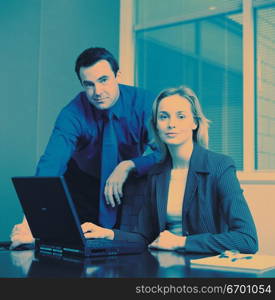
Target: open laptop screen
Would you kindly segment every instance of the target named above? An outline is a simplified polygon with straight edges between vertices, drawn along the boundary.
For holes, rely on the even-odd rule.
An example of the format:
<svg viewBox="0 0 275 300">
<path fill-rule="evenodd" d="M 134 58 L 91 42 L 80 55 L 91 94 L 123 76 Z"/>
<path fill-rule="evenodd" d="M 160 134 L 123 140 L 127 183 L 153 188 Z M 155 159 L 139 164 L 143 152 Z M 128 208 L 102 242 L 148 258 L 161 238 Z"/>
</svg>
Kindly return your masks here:
<svg viewBox="0 0 275 300">
<path fill-rule="evenodd" d="M 30 227 L 32 233 L 35 239 L 39 239 L 41 243 L 63 246 L 77 245 L 79 248 L 84 247 L 85 239 L 81 229 L 80 223 L 75 210 L 74 205 L 68 190 L 65 180 L 63 176 L 57 177 L 39 177 L 31 176 L 29 177 L 13 177 L 12 180 L 18 197 Z"/>
</svg>

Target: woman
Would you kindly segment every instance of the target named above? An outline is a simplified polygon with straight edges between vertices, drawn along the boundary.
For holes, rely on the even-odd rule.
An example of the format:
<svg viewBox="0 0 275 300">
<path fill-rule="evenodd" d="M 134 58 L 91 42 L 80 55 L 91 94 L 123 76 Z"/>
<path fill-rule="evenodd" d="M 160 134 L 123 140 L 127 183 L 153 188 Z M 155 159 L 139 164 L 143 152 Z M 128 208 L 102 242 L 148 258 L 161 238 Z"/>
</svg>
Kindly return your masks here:
<svg viewBox="0 0 275 300">
<path fill-rule="evenodd" d="M 163 161 L 153 167 L 148 177 L 148 189 L 146 193 L 147 198 L 139 216 L 139 221 L 136 232 L 128 233 L 117 230 L 104 229 L 97 226 L 89 227 L 89 223 L 82 226 L 86 237 L 103 237 L 112 239 L 141 240 L 155 249 L 178 250 L 182 249 L 187 252 L 214 253 L 220 253 L 226 250 L 237 250 L 243 253 L 255 253 L 258 249 L 258 243 L 256 229 L 252 217 L 236 176 L 236 169 L 233 161 L 230 157 L 207 150 L 208 144 L 208 121 L 203 114 L 197 97 L 191 89 L 184 86 L 167 89 L 160 93 L 154 103 L 151 123 L 155 138 L 160 147 L 163 157 Z"/>
</svg>

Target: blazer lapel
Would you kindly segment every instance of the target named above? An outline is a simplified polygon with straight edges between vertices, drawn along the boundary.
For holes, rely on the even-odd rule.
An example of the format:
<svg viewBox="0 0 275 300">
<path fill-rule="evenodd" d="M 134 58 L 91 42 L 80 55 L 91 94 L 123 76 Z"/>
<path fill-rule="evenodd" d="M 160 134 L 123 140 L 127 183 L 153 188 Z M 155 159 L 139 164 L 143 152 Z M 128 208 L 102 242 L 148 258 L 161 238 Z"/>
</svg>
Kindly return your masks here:
<svg viewBox="0 0 275 300">
<path fill-rule="evenodd" d="M 189 210 L 196 191 L 198 187 L 199 175 L 197 174 L 203 172 L 203 173 L 207 172 L 206 162 L 205 151 L 202 147 L 194 143 L 194 147 L 190 161 L 188 175 L 187 179 L 183 205 L 183 223 L 187 214 Z"/>
<path fill-rule="evenodd" d="M 205 149 L 195 143 L 192 155 L 190 161 L 183 202 L 183 208 L 182 213 L 183 219 L 183 228 L 187 227 L 184 225 L 188 211 L 189 211 L 197 189 L 198 189 L 198 185 L 199 177 L 198 173 L 208 173 L 207 160 L 207 155 Z M 171 172 L 172 166 L 172 162 L 170 156 L 165 162 L 159 165 L 157 169 L 154 173 L 155 182 L 156 202 L 160 231 L 164 231 L 166 224 L 168 194 Z"/>
<path fill-rule="evenodd" d="M 190 205 L 194 196 L 198 184 L 197 175 L 195 171 L 189 168 L 188 175 L 186 183 L 185 192 L 183 202 L 183 220 L 184 220 L 187 213 L 190 208 Z"/>
<path fill-rule="evenodd" d="M 168 194 L 170 178 L 171 168 L 169 162 L 164 166 L 164 168 L 161 172 L 161 173 L 155 175 L 156 181 L 155 180 L 156 188 L 156 201 L 160 231 L 163 231 L 165 228 L 166 222 L 167 206 Z"/>
</svg>

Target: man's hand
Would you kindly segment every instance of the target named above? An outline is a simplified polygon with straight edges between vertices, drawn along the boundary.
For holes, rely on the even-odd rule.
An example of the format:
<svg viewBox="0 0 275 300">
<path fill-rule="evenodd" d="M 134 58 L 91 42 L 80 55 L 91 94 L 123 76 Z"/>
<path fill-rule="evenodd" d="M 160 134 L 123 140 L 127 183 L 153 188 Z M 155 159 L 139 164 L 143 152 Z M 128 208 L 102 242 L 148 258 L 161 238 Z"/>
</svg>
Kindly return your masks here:
<svg viewBox="0 0 275 300">
<path fill-rule="evenodd" d="M 115 239 L 114 238 L 114 234 L 113 230 L 105 228 L 99 226 L 89 222 L 86 222 L 81 225 L 82 230 L 84 234 L 85 238 L 103 238 L 111 240 Z"/>
<path fill-rule="evenodd" d="M 130 171 L 135 168 L 134 162 L 130 160 L 126 160 L 128 161 L 123 161 L 117 165 L 117 166 L 111 174 L 107 180 L 106 183 L 104 191 L 105 198 L 108 205 L 110 204 L 114 208 L 117 202 L 118 206 L 121 202 L 120 198 L 123 197 L 122 187 L 127 178 Z"/>
<path fill-rule="evenodd" d="M 22 223 L 15 225 L 13 228 L 10 236 L 12 244 L 11 242 L 10 250 L 11 249 L 13 249 L 22 244 L 32 244 L 34 243 L 34 239 L 30 230 L 29 226 L 25 217 L 24 218 L 22 222 Z"/>
<path fill-rule="evenodd" d="M 183 248 L 185 245 L 186 236 L 179 236 L 174 234 L 167 230 L 166 230 L 162 232 L 161 232 L 157 239 L 154 240 L 149 246 L 149 248 L 152 248 L 166 250 L 175 250 L 181 248 Z"/>
</svg>

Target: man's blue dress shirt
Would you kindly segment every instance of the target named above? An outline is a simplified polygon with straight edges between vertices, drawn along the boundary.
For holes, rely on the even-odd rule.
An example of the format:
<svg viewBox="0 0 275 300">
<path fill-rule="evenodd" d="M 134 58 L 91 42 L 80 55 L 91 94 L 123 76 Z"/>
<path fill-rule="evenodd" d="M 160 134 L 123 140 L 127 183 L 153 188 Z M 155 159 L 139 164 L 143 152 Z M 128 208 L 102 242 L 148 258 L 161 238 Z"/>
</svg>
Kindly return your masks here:
<svg viewBox="0 0 275 300">
<path fill-rule="evenodd" d="M 87 99 L 85 92 L 81 92 L 66 106 L 62 110 L 57 119 L 51 136 L 45 151 L 38 164 L 36 172 L 36 176 L 56 176 L 63 175 L 66 171 L 69 160 L 73 158 L 81 170 L 89 175 L 100 178 L 101 148 L 102 150 L 102 132 L 103 126 L 102 111 L 95 108 Z M 152 105 L 154 98 L 152 94 L 142 89 L 124 85 L 119 85 L 120 93 L 119 98 L 113 107 L 110 108 L 114 115 L 114 126 L 118 143 L 119 161 L 128 160 L 132 160 L 135 164 L 138 175 L 142 175 L 146 173 L 152 165 L 158 161 L 158 152 L 154 151 L 147 155 L 142 156 L 148 146 L 153 149 L 150 143 L 150 139 L 148 131 L 148 122 L 151 115 Z"/>
</svg>

